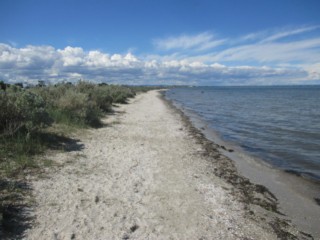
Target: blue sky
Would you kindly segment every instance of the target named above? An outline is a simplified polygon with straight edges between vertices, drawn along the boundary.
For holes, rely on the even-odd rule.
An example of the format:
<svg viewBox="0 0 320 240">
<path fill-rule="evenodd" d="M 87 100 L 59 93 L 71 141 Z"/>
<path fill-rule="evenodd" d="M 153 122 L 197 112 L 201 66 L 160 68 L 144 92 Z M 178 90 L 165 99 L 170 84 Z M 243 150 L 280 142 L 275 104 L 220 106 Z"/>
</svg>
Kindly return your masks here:
<svg viewBox="0 0 320 240">
<path fill-rule="evenodd" d="M 320 84 L 320 0 L 270 0 L 266 1 L 248 0 L 201 1 L 191 0 L 178 1 L 170 0 L 153 1 L 141 0 L 93 1 L 69 0 L 0 0 L 0 79 L 10 82 L 36 82 L 43 79 L 48 82 L 86 80 L 131 84 L 183 84 L 206 85 L 255 85 Z"/>
</svg>

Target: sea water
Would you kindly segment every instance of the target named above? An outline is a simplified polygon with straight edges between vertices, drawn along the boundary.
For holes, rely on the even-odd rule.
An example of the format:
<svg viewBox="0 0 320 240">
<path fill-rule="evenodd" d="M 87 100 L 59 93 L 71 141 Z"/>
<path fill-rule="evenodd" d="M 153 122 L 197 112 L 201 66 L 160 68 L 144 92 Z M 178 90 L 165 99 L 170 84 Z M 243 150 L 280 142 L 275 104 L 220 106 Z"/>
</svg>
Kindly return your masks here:
<svg viewBox="0 0 320 240">
<path fill-rule="evenodd" d="M 249 154 L 258 158 L 277 168 L 320 182 L 320 86 L 282 86 L 280 87 L 187 87 L 170 89 L 166 93 L 166 97 L 187 111 L 196 114 L 207 123 L 208 127 L 217 132 L 224 141 L 238 145 Z"/>
</svg>

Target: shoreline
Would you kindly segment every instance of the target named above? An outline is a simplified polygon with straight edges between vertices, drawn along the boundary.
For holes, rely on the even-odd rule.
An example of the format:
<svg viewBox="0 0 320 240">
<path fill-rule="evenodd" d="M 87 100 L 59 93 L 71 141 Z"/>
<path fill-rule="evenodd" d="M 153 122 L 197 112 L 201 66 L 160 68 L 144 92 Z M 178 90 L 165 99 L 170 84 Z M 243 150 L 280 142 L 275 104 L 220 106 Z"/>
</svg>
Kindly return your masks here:
<svg viewBox="0 0 320 240">
<path fill-rule="evenodd" d="M 107 237 L 111 239 L 276 239 L 314 239 L 307 233 L 301 232 L 278 211 L 276 198 L 266 187 L 252 183 L 247 179 L 239 175 L 232 161 L 219 152 L 219 147 L 205 138 L 204 134 L 198 131 L 184 115 L 161 98 L 159 91 L 151 91 L 137 96 L 126 105 L 119 105 L 113 114 L 104 119 L 105 126 L 97 129 L 90 129 L 79 137 L 84 147 L 71 152 L 60 152 L 47 157 L 54 162 L 56 167 L 47 168 L 45 176 L 31 180 L 35 204 L 32 213 L 34 220 L 32 228 L 27 231 L 26 239 L 79 239 L 103 239 Z"/>
<path fill-rule="evenodd" d="M 231 145 L 254 158 L 263 160 L 264 164 L 269 166 L 303 178 L 320 186 L 320 171 L 319 164 L 317 165 L 319 153 L 317 146 L 319 143 L 317 136 L 317 124 L 307 124 L 308 120 L 312 121 L 312 116 L 308 114 L 301 116 L 305 121 L 297 119 L 292 115 L 294 111 L 298 111 L 299 107 L 295 106 L 293 111 L 285 112 L 285 99 L 282 99 L 284 102 L 274 103 L 275 111 L 273 112 L 271 105 L 263 105 L 257 94 L 251 94 L 246 98 L 244 94 L 247 91 L 251 92 L 250 88 L 245 88 L 243 92 L 240 87 L 233 90 L 232 86 L 222 89 L 211 87 L 198 87 L 194 89 L 182 88 L 171 89 L 165 94 L 168 98 L 174 100 L 175 105 L 182 109 L 187 115 L 205 122 L 206 131 L 211 129 L 215 132 L 214 141 L 221 139 L 226 142 L 225 144 Z M 257 88 L 252 92 L 264 94 L 271 96 L 271 92 L 267 93 L 266 88 Z M 250 101 L 257 99 L 260 109 L 268 108 L 265 110 L 261 111 L 254 105 L 250 106 Z M 270 109 L 269 117 L 274 115 L 278 122 L 265 116 Z M 228 91 L 234 93 L 236 97 L 228 96 Z M 293 88 L 292 93 L 299 94 L 299 91 Z M 237 103 L 237 93 L 240 96 L 239 103 Z M 189 101 L 188 96 L 194 99 Z M 209 99 L 213 100 L 211 105 Z M 239 105 L 239 109 L 234 107 Z M 304 121 L 307 125 L 303 126 Z"/>
<path fill-rule="evenodd" d="M 319 199 L 320 185 L 311 180 L 275 168 L 270 166 L 261 159 L 251 156 L 242 149 L 234 144 L 223 141 L 213 129 L 209 129 L 205 121 L 200 118 L 197 114 L 183 108 L 183 106 L 177 105 L 170 99 L 166 98 L 165 93 L 162 91 L 162 99 L 171 107 L 181 115 L 184 120 L 196 137 L 200 137 L 202 142 L 211 141 L 219 153 L 223 155 L 233 162 L 237 174 L 249 180 L 254 185 L 263 186 L 276 201 L 272 205 L 274 211 L 285 215 L 287 220 L 292 222 L 302 230 L 312 234 L 315 237 L 320 238 L 320 231 L 317 223 L 320 217 Z M 257 203 L 250 202 L 252 205 Z"/>
</svg>

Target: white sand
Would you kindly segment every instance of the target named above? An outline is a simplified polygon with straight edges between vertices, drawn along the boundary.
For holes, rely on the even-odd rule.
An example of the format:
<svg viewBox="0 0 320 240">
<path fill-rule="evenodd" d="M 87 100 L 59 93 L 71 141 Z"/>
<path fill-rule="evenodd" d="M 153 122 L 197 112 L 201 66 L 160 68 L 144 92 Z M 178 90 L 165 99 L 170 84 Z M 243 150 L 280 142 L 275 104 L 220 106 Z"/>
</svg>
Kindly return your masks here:
<svg viewBox="0 0 320 240">
<path fill-rule="evenodd" d="M 34 227 L 27 232 L 26 239 L 276 239 L 276 235 L 266 226 L 244 216 L 243 205 L 234 198 L 230 191 L 232 187 L 213 175 L 210 171 L 211 165 L 201 157 L 202 146 L 196 143 L 195 139 L 184 130 L 184 126 L 180 116 L 171 109 L 158 97 L 159 93 L 154 91 L 136 96 L 130 104 L 120 106 L 115 115 L 106 117 L 107 127 L 91 130 L 81 140 L 85 147 L 80 151 L 60 153 L 50 158 L 64 164 L 58 168 L 48 168 L 47 178 L 41 178 L 33 181 L 34 194 L 36 202 Z"/>
</svg>

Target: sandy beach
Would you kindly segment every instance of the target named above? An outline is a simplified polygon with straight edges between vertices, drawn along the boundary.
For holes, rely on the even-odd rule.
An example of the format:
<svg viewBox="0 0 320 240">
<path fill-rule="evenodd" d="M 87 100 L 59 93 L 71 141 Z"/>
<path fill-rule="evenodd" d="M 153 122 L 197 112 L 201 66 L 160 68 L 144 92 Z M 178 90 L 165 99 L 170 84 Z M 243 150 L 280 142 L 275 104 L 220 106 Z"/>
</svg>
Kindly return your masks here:
<svg viewBox="0 0 320 240">
<path fill-rule="evenodd" d="M 203 239 L 313 239 L 306 233 L 302 233 L 278 212 L 276 198 L 265 187 L 253 184 L 238 174 L 233 162 L 218 152 L 218 146 L 205 139 L 202 133 L 196 130 L 184 116 L 162 99 L 159 90 L 138 95 L 127 104 L 118 106 L 113 114 L 104 119 L 105 127 L 87 130 L 78 136 L 83 147 L 70 151 L 47 156 L 56 163 L 54 167 L 48 167 L 41 178 L 32 179 L 32 185 L 35 202 L 32 213 L 34 217 L 33 227 L 27 231 L 26 239 Z"/>
</svg>

